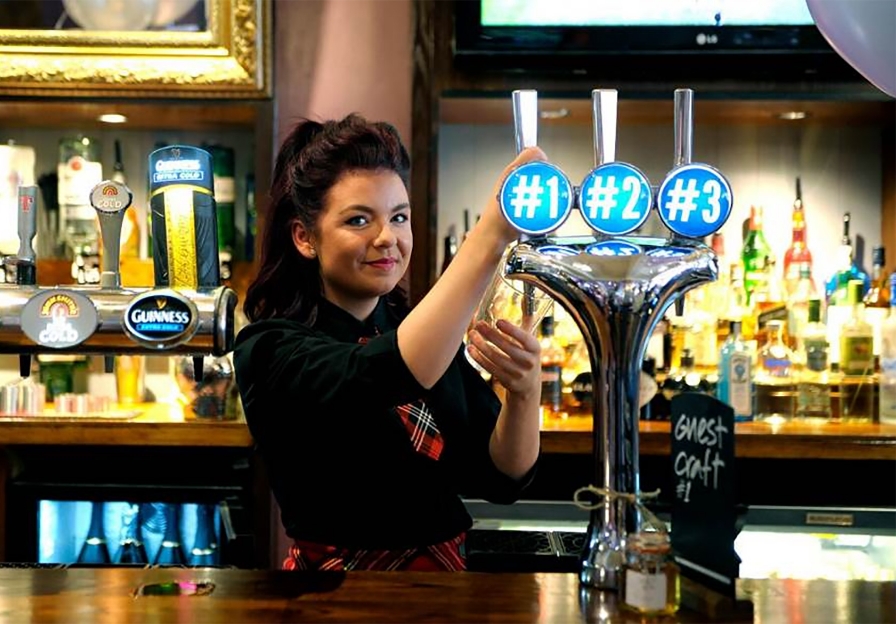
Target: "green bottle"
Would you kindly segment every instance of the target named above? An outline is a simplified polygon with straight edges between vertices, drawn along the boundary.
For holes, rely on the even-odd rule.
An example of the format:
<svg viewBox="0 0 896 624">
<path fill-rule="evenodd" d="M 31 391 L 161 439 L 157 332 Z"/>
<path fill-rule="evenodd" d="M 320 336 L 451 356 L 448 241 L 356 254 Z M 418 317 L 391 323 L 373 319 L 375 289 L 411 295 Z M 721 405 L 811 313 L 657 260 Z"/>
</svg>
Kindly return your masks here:
<svg viewBox="0 0 896 624">
<path fill-rule="evenodd" d="M 742 260 L 744 267 L 744 286 L 747 296 L 747 303 L 751 304 L 754 291 L 759 290 L 766 290 L 769 278 L 769 268 L 767 260 L 774 257 L 762 230 L 763 210 L 761 206 L 751 206 L 749 229 L 742 251 Z"/>
<path fill-rule="evenodd" d="M 214 191 L 216 204 L 219 260 L 221 269 L 221 280 L 228 280 L 231 275 L 231 266 L 235 244 L 235 158 L 233 149 L 222 145 L 212 144 L 203 147 L 211 154 L 214 177 Z"/>
</svg>

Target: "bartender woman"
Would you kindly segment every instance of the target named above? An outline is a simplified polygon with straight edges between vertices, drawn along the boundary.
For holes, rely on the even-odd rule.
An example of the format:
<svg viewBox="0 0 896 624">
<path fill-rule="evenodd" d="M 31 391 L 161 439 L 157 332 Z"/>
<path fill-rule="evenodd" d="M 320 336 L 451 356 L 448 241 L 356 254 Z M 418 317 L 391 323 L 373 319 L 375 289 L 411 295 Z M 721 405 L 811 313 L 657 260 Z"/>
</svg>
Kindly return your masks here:
<svg viewBox="0 0 896 624">
<path fill-rule="evenodd" d="M 446 271 L 419 304 L 410 310 L 399 283 L 409 264 L 413 243 L 409 197 L 409 155 L 392 125 L 351 115 L 341 120 L 299 123 L 283 143 L 277 158 L 257 277 L 248 290 L 243 310 L 252 322 L 238 334 L 235 350 L 236 375 L 248 424 L 266 466 L 287 535 L 294 539 L 284 569 L 403 570 L 464 570 L 463 539 L 472 521 L 459 495 L 512 504 L 532 478 L 539 452 L 540 348 L 529 329 L 501 320 L 493 327 L 480 322 L 467 334 L 470 344 L 464 347 L 463 336 L 504 251 L 518 234 L 502 216 L 496 200 L 498 187 L 512 167 L 546 157 L 538 148 L 525 149 L 502 173 L 482 215 Z M 466 359 L 464 350 L 507 390 L 503 405 Z"/>
</svg>

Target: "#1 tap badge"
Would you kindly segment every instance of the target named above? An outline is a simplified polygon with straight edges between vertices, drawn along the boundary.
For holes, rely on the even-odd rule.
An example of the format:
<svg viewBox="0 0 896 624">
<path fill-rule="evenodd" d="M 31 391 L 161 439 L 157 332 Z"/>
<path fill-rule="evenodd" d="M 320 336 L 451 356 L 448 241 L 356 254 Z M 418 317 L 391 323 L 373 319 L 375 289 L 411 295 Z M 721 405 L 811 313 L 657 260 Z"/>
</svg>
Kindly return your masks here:
<svg viewBox="0 0 896 624">
<path fill-rule="evenodd" d="M 63 349 L 76 346 L 87 340 L 96 330 L 98 323 L 98 315 L 95 307 L 89 298 L 75 291 L 60 289 L 51 289 L 36 294 L 23 306 L 20 318 L 21 327 L 26 336 L 39 345 L 56 349 Z"/>
<path fill-rule="evenodd" d="M 568 178 L 558 167 L 549 163 L 533 161 L 516 168 L 505 179 L 498 197 L 500 207 L 506 219 L 519 231 L 531 235 L 545 234 L 560 227 L 570 214 L 574 206 L 575 200 L 574 190 Z"/>
<path fill-rule="evenodd" d="M 162 349 L 178 345 L 188 341 L 195 333 L 198 326 L 198 312 L 193 302 L 174 290 L 152 290 L 139 295 L 133 299 L 126 309 L 124 321 L 126 332 L 137 342 L 148 347 Z"/>
</svg>

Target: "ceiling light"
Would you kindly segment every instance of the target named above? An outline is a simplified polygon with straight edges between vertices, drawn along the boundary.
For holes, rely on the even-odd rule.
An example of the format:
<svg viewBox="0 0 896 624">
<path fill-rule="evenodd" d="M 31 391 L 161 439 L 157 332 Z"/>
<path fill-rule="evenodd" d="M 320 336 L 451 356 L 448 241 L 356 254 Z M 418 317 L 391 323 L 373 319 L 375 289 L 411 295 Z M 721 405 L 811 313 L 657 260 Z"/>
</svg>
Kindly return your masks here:
<svg viewBox="0 0 896 624">
<path fill-rule="evenodd" d="M 114 124 L 119 124 L 127 122 L 127 117 L 121 114 L 113 113 L 99 115 L 98 119 L 100 122 Z"/>
<path fill-rule="evenodd" d="M 786 120 L 800 120 L 808 118 L 808 113 L 804 111 L 786 111 L 788 112 L 779 113 L 777 116 L 779 119 Z"/>
<path fill-rule="evenodd" d="M 540 112 L 540 118 L 545 120 L 560 119 L 568 117 L 570 113 L 569 109 L 565 108 L 556 109 L 544 110 Z"/>
</svg>

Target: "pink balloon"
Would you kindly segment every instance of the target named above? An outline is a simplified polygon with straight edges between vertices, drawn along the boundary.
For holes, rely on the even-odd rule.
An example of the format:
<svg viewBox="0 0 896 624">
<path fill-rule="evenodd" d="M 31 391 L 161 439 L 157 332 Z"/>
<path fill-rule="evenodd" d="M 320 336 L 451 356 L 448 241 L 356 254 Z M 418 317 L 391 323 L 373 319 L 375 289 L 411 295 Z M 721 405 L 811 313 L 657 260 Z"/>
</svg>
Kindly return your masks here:
<svg viewBox="0 0 896 624">
<path fill-rule="evenodd" d="M 807 5 L 819 30 L 835 51 L 876 87 L 892 97 L 896 97 L 896 0 L 807 0 Z"/>
</svg>

